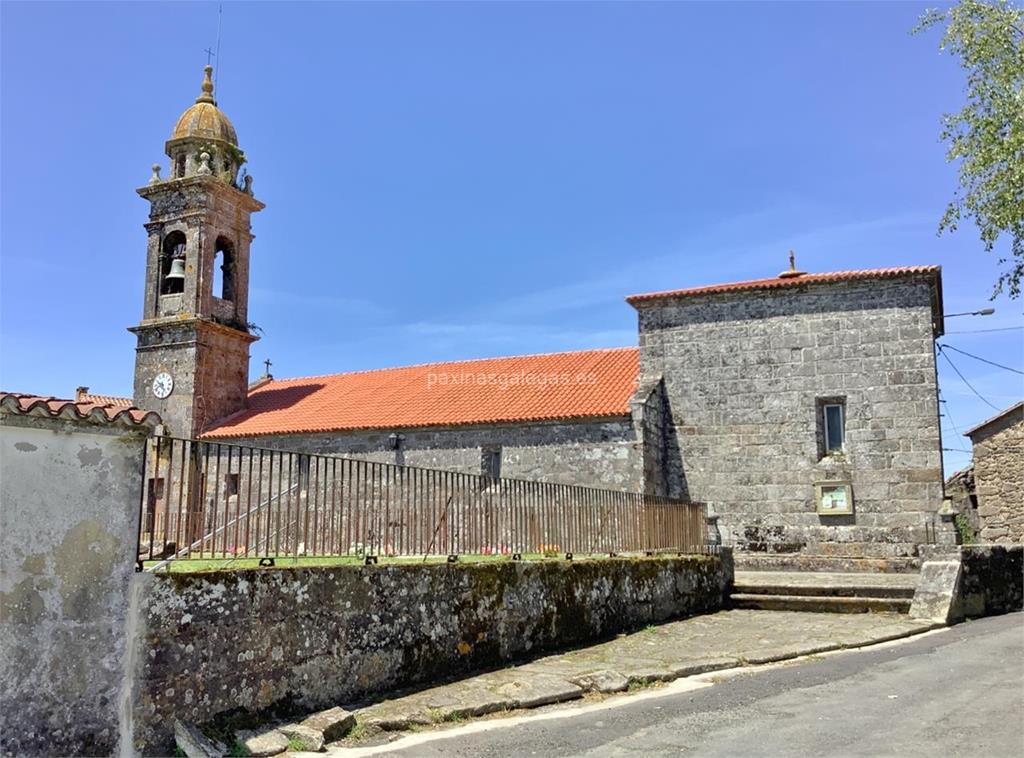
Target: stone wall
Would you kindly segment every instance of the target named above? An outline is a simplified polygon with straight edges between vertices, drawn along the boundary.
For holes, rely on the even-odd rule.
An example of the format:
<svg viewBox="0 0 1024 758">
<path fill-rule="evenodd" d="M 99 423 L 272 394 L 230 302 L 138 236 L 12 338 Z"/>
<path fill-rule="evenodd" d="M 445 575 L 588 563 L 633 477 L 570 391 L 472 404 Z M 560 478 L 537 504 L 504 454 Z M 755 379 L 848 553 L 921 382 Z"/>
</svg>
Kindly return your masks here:
<svg viewBox="0 0 1024 758">
<path fill-rule="evenodd" d="M 663 377 L 669 422 L 665 444 L 669 495 L 707 502 L 718 514 L 725 543 L 747 551 L 816 553 L 841 556 L 883 558 L 915 553 L 917 543 L 925 542 L 943 494 L 933 339 L 933 288 L 927 278 L 910 276 L 895 279 L 809 284 L 776 289 L 664 298 L 638 302 L 642 383 Z M 815 482 L 840 479 L 851 480 L 855 507 L 853 516 L 819 516 L 816 511 Z M 824 455 L 819 405 L 828 398 L 843 401 L 846 413 L 846 446 L 842 455 Z"/>
<path fill-rule="evenodd" d="M 980 524 L 980 541 L 986 543 L 1024 543 L 1024 405 L 1020 405 L 972 432 L 975 493 L 978 501 L 977 513 Z"/>
<path fill-rule="evenodd" d="M 568 645 L 578 644 L 675 617 L 720 609 L 733 581 L 729 551 L 722 556 L 454 564 L 351 566 L 323 569 L 272 569 L 181 575 L 138 575 L 145 594 L 145 614 L 139 652 L 141 692 L 135 712 L 136 744 L 150 754 L 170 749 L 171 717 L 199 724 L 226 714 L 263 711 L 300 712 L 356 701 L 394 688 L 431 682 Z"/>
<path fill-rule="evenodd" d="M 1024 545 L 973 545 L 958 547 L 952 550 L 945 547 L 929 547 L 922 550 L 924 559 L 910 612 L 911 617 L 926 618 L 943 623 L 954 623 L 965 619 L 1024 610 Z"/>
<path fill-rule="evenodd" d="M 126 645 L 125 621 L 129 614 L 129 581 L 134 569 L 144 439 L 151 428 L 9 414 L 0 414 L 0 640 L 3 650 L 0 667 L 0 755 L 108 755 L 116 751 Z"/>
<path fill-rule="evenodd" d="M 482 449 L 488 446 L 501 447 L 501 476 L 506 477 L 638 492 L 643 491 L 643 446 L 632 419 L 626 417 L 573 422 L 569 421 L 438 428 L 415 430 L 395 430 L 403 435 L 399 450 L 391 449 L 388 430 L 266 436 L 228 441 L 243 445 L 309 453 L 338 454 L 361 459 L 480 475 Z"/>
<path fill-rule="evenodd" d="M 963 613 L 966 617 L 977 617 L 1024 610 L 1024 545 L 978 545 L 960 547 L 960 554 L 962 567 L 960 593 L 962 597 Z"/>
</svg>

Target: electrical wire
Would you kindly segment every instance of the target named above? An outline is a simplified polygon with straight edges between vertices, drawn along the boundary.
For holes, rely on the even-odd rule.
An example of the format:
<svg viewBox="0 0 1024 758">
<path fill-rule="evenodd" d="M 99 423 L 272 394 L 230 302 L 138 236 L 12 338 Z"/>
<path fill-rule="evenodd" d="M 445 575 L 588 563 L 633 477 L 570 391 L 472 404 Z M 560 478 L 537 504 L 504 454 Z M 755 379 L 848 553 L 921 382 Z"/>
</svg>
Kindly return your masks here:
<svg viewBox="0 0 1024 758">
<path fill-rule="evenodd" d="M 947 348 L 984 363 L 1006 370 L 1013 372 L 1020 375 L 1024 375 L 1024 371 L 1000 364 L 972 354 L 949 345 L 941 344 L 939 348 Z"/>
<path fill-rule="evenodd" d="M 994 332 L 1017 331 L 1024 330 L 1024 326 L 1014 326 L 1010 327 L 994 328 L 972 330 L 952 331 L 945 332 L 945 335 L 964 334 L 990 333 Z"/>
<path fill-rule="evenodd" d="M 996 411 L 1002 410 L 1001 409 L 982 396 L 968 381 L 948 356 L 941 346 L 937 342 L 936 346 L 940 355 L 942 355 L 967 387 L 980 399 Z"/>
</svg>

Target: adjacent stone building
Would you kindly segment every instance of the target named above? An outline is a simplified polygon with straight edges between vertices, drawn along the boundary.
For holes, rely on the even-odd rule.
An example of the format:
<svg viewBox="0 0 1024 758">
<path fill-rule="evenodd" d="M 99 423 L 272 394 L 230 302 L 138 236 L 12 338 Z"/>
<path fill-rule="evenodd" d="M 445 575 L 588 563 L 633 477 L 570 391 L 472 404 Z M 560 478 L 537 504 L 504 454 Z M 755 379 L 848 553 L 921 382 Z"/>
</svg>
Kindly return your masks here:
<svg viewBox="0 0 1024 758">
<path fill-rule="evenodd" d="M 980 528 L 979 541 L 985 543 L 1024 543 L 1024 402 L 1020 402 L 966 432 L 972 443 L 973 458 L 974 495 L 977 505 L 977 517 Z"/>
<path fill-rule="evenodd" d="M 282 380 L 267 375 L 250 387 L 247 380 L 251 336 L 247 318 L 250 215 L 264 206 L 251 196 L 251 179 L 239 175 L 244 158 L 231 122 L 216 106 L 208 67 L 199 99 L 181 116 L 165 149 L 173 164 L 169 179 L 160 179 L 159 169 L 140 194 L 151 202 L 143 319 L 139 326 L 134 403 L 160 412 L 171 435 L 304 453 L 336 453 L 379 461 L 470 473 L 585 485 L 705 501 L 719 514 L 725 541 L 752 552 L 829 554 L 857 558 L 915 556 L 918 544 L 934 540 L 935 516 L 943 497 L 933 342 L 943 326 L 940 269 L 928 266 L 812 274 L 791 270 L 767 279 L 628 297 L 639 314 L 639 347 L 488 359 Z"/>
<path fill-rule="evenodd" d="M 943 488 L 933 341 L 942 328 L 940 273 L 936 266 L 814 274 L 789 271 L 770 279 L 628 297 L 639 313 L 641 383 L 661 382 L 665 400 L 665 475 L 668 495 L 709 502 L 719 514 L 725 539 L 741 550 L 772 552 L 824 552 L 855 557 L 886 557 L 915 555 L 917 544 L 928 541 Z M 823 504 L 830 496 L 822 487 L 839 487 L 841 502 Z"/>
</svg>

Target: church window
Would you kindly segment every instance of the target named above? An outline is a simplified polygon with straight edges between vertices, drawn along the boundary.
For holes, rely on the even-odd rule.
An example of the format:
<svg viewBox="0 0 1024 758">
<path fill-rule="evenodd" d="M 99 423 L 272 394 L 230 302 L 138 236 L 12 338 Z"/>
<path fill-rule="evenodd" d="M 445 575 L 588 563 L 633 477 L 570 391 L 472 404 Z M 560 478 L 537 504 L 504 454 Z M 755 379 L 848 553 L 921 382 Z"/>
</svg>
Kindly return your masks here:
<svg viewBox="0 0 1024 758">
<path fill-rule="evenodd" d="M 491 445 L 482 447 L 481 460 L 481 474 L 485 477 L 496 479 L 501 476 L 501 447 L 496 445 Z"/>
<path fill-rule="evenodd" d="M 845 401 L 840 398 L 827 398 L 819 401 L 819 428 L 821 444 L 821 453 L 822 457 L 833 454 L 843 452 L 845 444 Z"/>
<path fill-rule="evenodd" d="M 232 302 L 235 297 L 235 262 L 234 247 L 230 240 L 224 237 L 218 237 L 215 244 L 213 295 Z"/>
<path fill-rule="evenodd" d="M 225 493 L 227 497 L 235 496 L 239 494 L 239 485 L 240 475 L 237 473 L 230 473 L 225 475 Z"/>
<path fill-rule="evenodd" d="M 186 156 L 182 154 L 175 159 L 175 171 L 174 173 L 176 178 L 181 178 L 185 176 L 186 166 Z"/>
</svg>

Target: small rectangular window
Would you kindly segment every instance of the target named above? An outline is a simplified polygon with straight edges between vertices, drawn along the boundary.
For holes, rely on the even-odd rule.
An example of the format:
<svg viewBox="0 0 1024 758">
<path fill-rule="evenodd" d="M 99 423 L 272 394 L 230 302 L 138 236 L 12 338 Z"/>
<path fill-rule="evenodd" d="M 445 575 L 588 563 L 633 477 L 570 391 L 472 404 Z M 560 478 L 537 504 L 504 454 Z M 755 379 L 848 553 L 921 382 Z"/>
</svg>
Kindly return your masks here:
<svg viewBox="0 0 1024 758">
<path fill-rule="evenodd" d="M 239 489 L 239 474 L 235 473 L 230 473 L 226 475 L 225 482 L 225 489 L 227 497 L 238 495 Z"/>
<path fill-rule="evenodd" d="M 844 405 L 837 403 L 825 403 L 823 407 L 824 437 L 826 454 L 842 451 L 844 447 L 845 435 Z"/>
<path fill-rule="evenodd" d="M 486 477 L 496 479 L 501 476 L 501 450 L 500 446 L 489 446 L 482 448 L 481 465 L 481 474 Z"/>
</svg>

